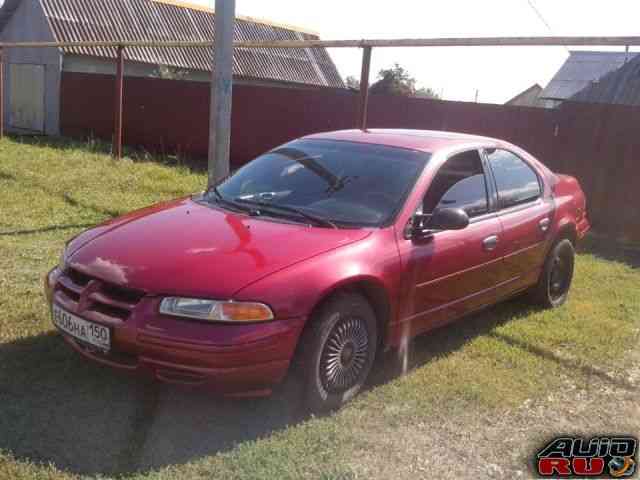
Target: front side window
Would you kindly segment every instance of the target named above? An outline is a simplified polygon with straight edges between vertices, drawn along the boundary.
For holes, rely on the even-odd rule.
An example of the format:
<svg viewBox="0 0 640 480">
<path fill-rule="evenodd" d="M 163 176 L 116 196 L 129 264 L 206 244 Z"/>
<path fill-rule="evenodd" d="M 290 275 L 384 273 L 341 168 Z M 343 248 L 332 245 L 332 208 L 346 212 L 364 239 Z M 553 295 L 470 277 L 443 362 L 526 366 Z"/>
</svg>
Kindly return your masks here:
<svg viewBox="0 0 640 480">
<path fill-rule="evenodd" d="M 496 181 L 498 191 L 499 203 L 501 208 L 507 208 L 533 201 L 537 199 L 541 196 L 541 190 L 538 177 L 532 168 L 518 156 L 506 150 L 497 149 L 487 151 L 487 156 Z"/>
<path fill-rule="evenodd" d="M 488 213 L 489 209 L 486 182 L 481 159 L 478 151 L 473 150 L 456 155 L 450 158 L 438 172 L 425 195 L 422 207 L 422 213 L 429 215 L 442 208 L 461 208 L 472 218 Z"/>
<path fill-rule="evenodd" d="M 218 186 L 218 194 L 231 201 L 265 205 L 265 210 L 271 214 L 282 213 L 277 207 L 293 208 L 329 220 L 339 226 L 380 226 L 391 220 L 402 205 L 430 157 L 430 153 L 379 145 L 327 140 L 297 140 L 265 154 L 246 165 Z M 267 205 L 274 207 L 268 210 Z"/>
</svg>

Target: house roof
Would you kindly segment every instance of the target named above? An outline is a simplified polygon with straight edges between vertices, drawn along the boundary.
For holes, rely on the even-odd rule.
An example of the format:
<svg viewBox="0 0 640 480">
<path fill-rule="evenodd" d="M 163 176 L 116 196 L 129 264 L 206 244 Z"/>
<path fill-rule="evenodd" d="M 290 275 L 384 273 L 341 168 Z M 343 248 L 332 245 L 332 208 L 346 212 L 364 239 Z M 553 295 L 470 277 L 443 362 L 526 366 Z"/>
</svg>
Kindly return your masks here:
<svg viewBox="0 0 640 480">
<path fill-rule="evenodd" d="M 603 77 L 597 82 L 590 84 L 571 98 L 573 101 L 616 104 L 620 104 L 636 106 L 640 105 L 640 55 L 634 57 L 618 69 L 609 73 Z"/>
<path fill-rule="evenodd" d="M 543 90 L 541 86 L 536 83 L 530 87 L 525 90 L 521 92 L 505 103 L 505 105 L 523 105 L 523 102 L 527 104 L 534 104 L 538 101 L 540 94 Z"/>
<path fill-rule="evenodd" d="M 541 98 L 556 100 L 566 100 L 585 88 L 593 82 L 598 80 L 609 72 L 614 71 L 623 66 L 626 60 L 635 57 L 635 53 L 614 52 L 579 51 L 571 51 L 569 57 L 541 94 Z"/>
<path fill-rule="evenodd" d="M 0 33 L 8 22 L 17 8 L 21 1 L 22 0 L 4 0 L 4 3 L 0 3 Z"/>
<path fill-rule="evenodd" d="M 319 32 L 300 26 L 277 22 L 269 19 L 236 14 L 236 19 L 240 19 L 259 24 L 263 24 L 304 33 L 318 37 L 319 36 Z M 158 3 L 162 3 L 187 8 L 194 10 L 198 10 L 210 13 L 215 13 L 215 10 L 206 6 L 182 0 L 152 0 Z"/>
<path fill-rule="evenodd" d="M 62 42 L 91 41 L 213 41 L 215 13 L 209 9 L 173 0 L 37 0 L 41 3 L 56 40 Z M 320 48 L 278 49 L 259 49 L 237 48 L 234 53 L 234 75 L 238 77 L 332 87 L 344 87 L 344 83 L 326 49 Z M 127 47 L 124 52 L 125 60 L 192 70 L 211 71 L 213 53 L 211 48 L 195 47 L 159 47 L 153 48 Z M 317 35 L 301 29 L 247 17 L 236 17 L 235 38 L 241 41 L 318 39 Z M 64 47 L 65 53 L 113 59 L 117 57 L 115 49 L 100 47 Z M 21 0 L 7 0 L 0 10 L 0 31 L 8 19 Z"/>
</svg>

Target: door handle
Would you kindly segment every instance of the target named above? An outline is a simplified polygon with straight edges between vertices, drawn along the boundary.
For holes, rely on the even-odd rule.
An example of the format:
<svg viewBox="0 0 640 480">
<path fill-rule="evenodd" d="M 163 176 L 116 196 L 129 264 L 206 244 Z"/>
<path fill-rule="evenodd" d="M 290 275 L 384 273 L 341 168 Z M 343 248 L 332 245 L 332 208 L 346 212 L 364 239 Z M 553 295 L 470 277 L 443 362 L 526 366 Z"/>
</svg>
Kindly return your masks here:
<svg viewBox="0 0 640 480">
<path fill-rule="evenodd" d="M 498 237 L 497 235 L 493 235 L 484 239 L 482 243 L 485 251 L 494 251 L 498 244 Z"/>
<path fill-rule="evenodd" d="M 550 226 L 550 219 L 548 218 L 542 218 L 544 219 L 540 220 L 539 225 L 540 230 L 545 233 L 549 230 Z"/>
</svg>

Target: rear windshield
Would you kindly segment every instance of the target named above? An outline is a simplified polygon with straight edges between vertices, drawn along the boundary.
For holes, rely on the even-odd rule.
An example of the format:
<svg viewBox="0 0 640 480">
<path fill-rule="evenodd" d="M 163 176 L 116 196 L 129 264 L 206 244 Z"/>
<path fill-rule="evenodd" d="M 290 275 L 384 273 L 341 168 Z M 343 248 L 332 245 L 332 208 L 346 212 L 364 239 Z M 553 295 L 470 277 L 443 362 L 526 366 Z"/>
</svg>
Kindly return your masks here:
<svg viewBox="0 0 640 480">
<path fill-rule="evenodd" d="M 282 146 L 255 159 L 218 186 L 219 193 L 228 199 L 267 202 L 288 207 L 301 208 L 343 226 L 381 226 L 391 221 L 404 202 L 431 155 L 427 153 L 393 147 L 328 140 L 298 140 Z"/>
</svg>

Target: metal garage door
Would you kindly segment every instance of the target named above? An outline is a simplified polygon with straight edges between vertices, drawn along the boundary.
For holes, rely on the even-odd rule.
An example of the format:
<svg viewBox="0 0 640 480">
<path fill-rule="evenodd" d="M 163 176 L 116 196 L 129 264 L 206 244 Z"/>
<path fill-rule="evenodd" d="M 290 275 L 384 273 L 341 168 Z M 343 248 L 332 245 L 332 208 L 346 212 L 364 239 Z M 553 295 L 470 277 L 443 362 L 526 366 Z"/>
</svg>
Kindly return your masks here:
<svg viewBox="0 0 640 480">
<path fill-rule="evenodd" d="M 44 120 L 45 116 L 44 107 L 44 99 L 45 73 L 44 66 L 38 65 L 10 64 L 9 69 L 10 76 L 9 80 L 10 96 L 10 126 L 17 129 L 25 130 L 44 133 Z"/>
</svg>

